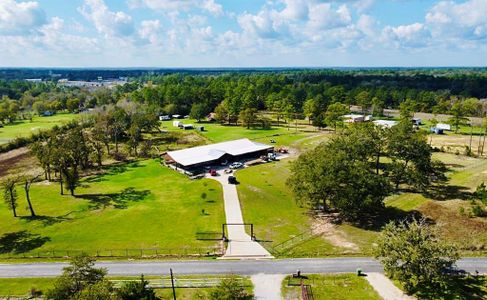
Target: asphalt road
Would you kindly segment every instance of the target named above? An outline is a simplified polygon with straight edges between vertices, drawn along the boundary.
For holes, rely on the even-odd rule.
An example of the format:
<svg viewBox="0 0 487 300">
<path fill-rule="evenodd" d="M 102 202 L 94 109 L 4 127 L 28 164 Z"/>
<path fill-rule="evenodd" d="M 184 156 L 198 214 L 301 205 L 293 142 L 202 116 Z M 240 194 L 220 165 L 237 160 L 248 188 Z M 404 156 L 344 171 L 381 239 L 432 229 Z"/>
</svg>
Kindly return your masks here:
<svg viewBox="0 0 487 300">
<path fill-rule="evenodd" d="M 262 273 L 267 274 L 290 274 L 299 269 L 304 273 L 328 273 L 355 272 L 357 268 L 361 268 L 364 272 L 384 272 L 381 266 L 376 260 L 369 258 L 331 258 L 329 259 L 293 259 L 271 260 L 229 261 L 222 260 L 212 261 L 131 261 L 101 262 L 97 263 L 98 267 L 106 268 L 110 276 L 136 276 L 141 274 L 150 275 L 168 275 L 171 267 L 175 274 L 231 274 L 250 275 Z M 59 275 L 67 263 L 27 263 L 23 264 L 0 264 L 0 277 L 6 278 L 13 277 L 46 277 Z M 458 267 L 469 272 L 476 272 L 487 273 L 487 258 L 466 258 L 458 261 Z"/>
</svg>

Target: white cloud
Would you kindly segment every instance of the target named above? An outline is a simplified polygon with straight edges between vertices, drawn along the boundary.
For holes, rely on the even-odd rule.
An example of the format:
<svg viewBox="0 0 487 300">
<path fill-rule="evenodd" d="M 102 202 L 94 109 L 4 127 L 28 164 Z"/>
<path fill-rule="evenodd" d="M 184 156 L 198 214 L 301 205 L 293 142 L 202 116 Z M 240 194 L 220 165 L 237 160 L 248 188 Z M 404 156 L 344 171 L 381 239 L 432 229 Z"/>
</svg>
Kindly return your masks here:
<svg viewBox="0 0 487 300">
<path fill-rule="evenodd" d="M 138 28 L 138 33 L 141 39 L 149 41 L 152 44 L 156 44 L 160 43 L 159 38 L 161 34 L 161 24 L 159 20 L 145 20 L 143 21 L 142 21 L 139 30 Z"/>
<path fill-rule="evenodd" d="M 129 7 L 134 8 L 147 7 L 153 10 L 160 11 L 171 12 L 188 11 L 194 8 L 199 8 L 204 10 L 216 16 L 219 16 L 223 14 L 223 9 L 222 5 L 218 3 L 213 0 L 128 0 Z"/>
<path fill-rule="evenodd" d="M 487 38 L 487 1 L 483 0 L 470 0 L 462 3 L 456 3 L 452 1 L 442 1 L 433 6 L 426 15 L 425 19 L 427 23 L 432 29 L 433 34 L 438 37 L 443 38 L 479 39 L 483 39 Z"/>
<path fill-rule="evenodd" d="M 43 25 L 47 23 L 46 15 L 40 7 L 38 2 L 31 1 L 27 2 L 19 2 L 12 0 L 0 0 L 0 35 L 23 35 L 30 34 L 38 30 Z"/>
<path fill-rule="evenodd" d="M 93 23 L 97 31 L 105 35 L 105 37 L 126 37 L 132 35 L 135 30 L 133 21 L 131 16 L 121 11 L 117 12 L 110 11 L 103 0 L 84 0 L 84 3 L 82 7 L 78 8 L 79 11 L 85 18 Z"/>
<path fill-rule="evenodd" d="M 309 24 L 310 28 L 317 30 L 330 29 L 347 26 L 351 23 L 352 19 L 351 15 L 346 5 L 341 5 L 336 11 L 330 3 L 320 3 L 315 5 L 310 9 L 309 20 Z"/>
<path fill-rule="evenodd" d="M 431 33 L 425 25 L 421 23 L 415 23 L 407 25 L 402 25 L 395 27 L 388 26 L 383 29 L 384 36 L 387 40 L 392 42 L 396 47 L 405 47 L 418 48 L 427 46 L 430 42 L 431 37 Z"/>
</svg>

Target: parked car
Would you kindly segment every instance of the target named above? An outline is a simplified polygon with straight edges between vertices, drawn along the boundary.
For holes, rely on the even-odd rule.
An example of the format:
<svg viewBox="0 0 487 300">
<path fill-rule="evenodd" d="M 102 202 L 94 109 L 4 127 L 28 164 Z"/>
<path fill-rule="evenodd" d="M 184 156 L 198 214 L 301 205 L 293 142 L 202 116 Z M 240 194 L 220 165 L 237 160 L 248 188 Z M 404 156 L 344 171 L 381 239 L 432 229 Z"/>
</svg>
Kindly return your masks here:
<svg viewBox="0 0 487 300">
<path fill-rule="evenodd" d="M 230 174 L 234 171 L 230 169 L 229 169 L 225 169 L 224 172 L 226 174 Z"/>
<path fill-rule="evenodd" d="M 235 176 L 229 176 L 228 179 L 228 183 L 231 184 L 237 184 L 238 182 Z"/>
<path fill-rule="evenodd" d="M 277 160 L 276 154 L 274 153 L 268 153 L 268 159 L 270 160 L 274 160 L 272 161 Z"/>
<path fill-rule="evenodd" d="M 239 162 L 235 162 L 233 163 L 229 166 L 231 170 L 232 169 L 237 169 L 242 168 L 245 166 L 241 163 Z"/>
<path fill-rule="evenodd" d="M 216 170 L 215 169 L 211 169 L 209 172 L 211 176 L 217 176 L 218 175 Z"/>
</svg>

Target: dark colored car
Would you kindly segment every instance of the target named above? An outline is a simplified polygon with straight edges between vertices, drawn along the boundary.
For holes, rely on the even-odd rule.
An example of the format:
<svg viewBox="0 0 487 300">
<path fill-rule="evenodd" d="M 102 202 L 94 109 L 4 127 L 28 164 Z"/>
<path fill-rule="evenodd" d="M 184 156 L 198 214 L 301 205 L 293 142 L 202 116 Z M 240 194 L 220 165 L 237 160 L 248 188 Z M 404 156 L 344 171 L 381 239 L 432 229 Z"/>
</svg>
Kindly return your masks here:
<svg viewBox="0 0 487 300">
<path fill-rule="evenodd" d="M 215 169 L 211 169 L 209 172 L 211 176 L 217 176 L 218 175 L 216 170 Z"/>
<path fill-rule="evenodd" d="M 228 179 L 228 183 L 231 184 L 237 184 L 238 182 L 235 176 L 229 176 Z"/>
</svg>

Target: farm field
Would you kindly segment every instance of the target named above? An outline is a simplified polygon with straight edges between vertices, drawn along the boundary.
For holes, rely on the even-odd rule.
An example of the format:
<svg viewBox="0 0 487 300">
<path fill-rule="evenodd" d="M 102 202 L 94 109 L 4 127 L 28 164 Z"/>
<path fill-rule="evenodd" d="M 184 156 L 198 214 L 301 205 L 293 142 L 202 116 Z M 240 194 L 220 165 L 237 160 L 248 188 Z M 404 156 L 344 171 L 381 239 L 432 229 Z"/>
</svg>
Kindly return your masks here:
<svg viewBox="0 0 487 300">
<path fill-rule="evenodd" d="M 346 223 L 333 225 L 321 218 L 314 218 L 303 208 L 296 203 L 291 192 L 285 183 L 289 175 L 289 167 L 290 159 L 278 162 L 254 167 L 238 171 L 237 176 L 241 183 L 238 188 L 245 221 L 254 223 L 257 238 L 270 241 L 267 246 L 272 247 L 304 232 L 323 233 L 323 235 L 296 243 L 280 256 L 317 256 L 343 254 L 361 254 L 370 255 L 380 227 L 372 229 L 364 229 Z M 466 201 L 479 183 L 487 180 L 487 160 L 466 157 L 443 153 L 435 153 L 434 157 L 444 162 L 450 168 L 448 188 L 441 192 L 441 197 L 416 193 L 404 193 L 393 195 L 387 198 L 385 202 L 390 212 L 388 217 L 393 217 L 392 213 L 404 215 L 412 211 L 418 211 L 425 216 L 433 219 L 440 230 L 440 234 L 452 242 L 458 244 L 467 255 L 473 250 L 481 250 L 487 248 L 487 222 L 486 218 L 469 217 L 467 213 L 462 214 L 461 210 L 468 212 L 470 208 L 470 201 Z"/>
<path fill-rule="evenodd" d="M 81 185 L 76 191 L 76 197 L 59 195 L 59 184 L 42 182 L 31 186 L 31 198 L 38 217 L 34 218 L 29 217 L 23 191 L 19 189 L 19 199 L 18 218 L 14 218 L 3 202 L 0 205 L 0 217 L 3 221 L 0 230 L 0 258 L 11 254 L 26 255 L 34 255 L 38 252 L 57 250 L 82 250 L 95 256 L 99 250 L 107 256 L 107 250 L 113 249 L 125 252 L 125 249 L 158 248 L 174 254 L 191 254 L 192 249 L 214 247 L 218 243 L 196 240 L 197 232 L 218 231 L 224 219 L 222 196 L 221 188 L 218 183 L 210 180 L 191 181 L 185 176 L 160 165 L 157 160 L 147 160 L 123 165 L 119 165 L 106 168 L 104 174 L 91 176 L 81 180 Z"/>
<path fill-rule="evenodd" d="M 12 124 L 8 124 L 1 128 L 0 129 L 0 144 L 4 144 L 18 137 L 27 137 L 42 130 L 49 129 L 56 125 L 61 125 L 72 120 L 77 117 L 77 115 L 71 114 L 58 114 L 53 116 L 47 117 L 33 116 L 32 122 L 28 120 L 23 120 L 17 121 Z"/>
<path fill-rule="evenodd" d="M 314 274 L 306 276 L 309 278 L 304 280 L 304 285 L 310 285 L 313 293 L 314 299 L 319 300 L 346 300 L 359 299 L 370 300 L 381 299 L 380 297 L 370 285 L 364 277 L 358 277 L 357 275 L 349 274 L 319 275 Z M 282 286 L 282 292 L 283 298 L 287 300 L 296 299 L 300 299 L 301 288 L 298 286 L 287 286 L 289 279 L 293 282 L 300 283 L 295 279 L 289 278 L 289 276 L 284 279 Z"/>
</svg>

